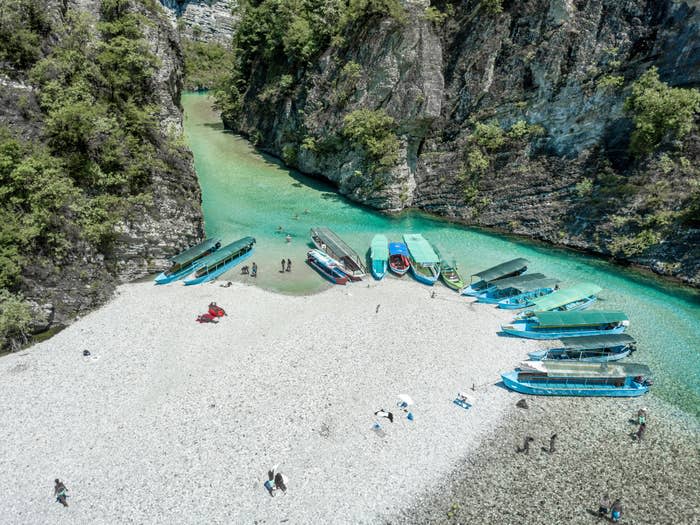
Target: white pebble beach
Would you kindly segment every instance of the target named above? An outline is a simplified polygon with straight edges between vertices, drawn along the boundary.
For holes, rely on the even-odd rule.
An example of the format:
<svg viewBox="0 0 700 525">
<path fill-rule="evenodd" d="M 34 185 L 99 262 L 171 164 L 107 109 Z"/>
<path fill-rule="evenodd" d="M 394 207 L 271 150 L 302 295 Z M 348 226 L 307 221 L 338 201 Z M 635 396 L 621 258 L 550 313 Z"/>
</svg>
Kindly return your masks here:
<svg viewBox="0 0 700 525">
<path fill-rule="evenodd" d="M 37 524 L 44 523 L 376 523 L 411 505 L 413 498 L 439 488 L 439 482 L 511 412 L 517 397 L 497 385 L 501 372 L 511 369 L 542 343 L 498 336 L 499 326 L 512 318 L 512 313 L 480 305 L 440 287 L 431 299 L 431 289 L 409 280 L 389 279 L 379 283 L 338 286 L 312 296 L 285 296 L 236 282 L 226 289 L 216 283 L 193 287 L 136 283 L 121 286 L 113 300 L 43 343 L 0 359 L 1 397 L 0 513 L 5 523 Z M 262 486 L 275 463 L 288 480 L 288 491 L 271 497 Z M 195 319 L 214 300 L 229 313 L 217 324 L 198 324 Z M 53 499 L 53 479 L 59 478 L 68 486 L 68 509 Z M 393 423 L 380 419 L 385 436 L 372 431 L 375 411 L 384 408 L 396 415 Z M 413 422 L 396 406 L 398 394 L 407 394 L 415 401 Z M 469 391 L 475 405 L 468 411 L 452 403 L 458 391 Z"/>
</svg>

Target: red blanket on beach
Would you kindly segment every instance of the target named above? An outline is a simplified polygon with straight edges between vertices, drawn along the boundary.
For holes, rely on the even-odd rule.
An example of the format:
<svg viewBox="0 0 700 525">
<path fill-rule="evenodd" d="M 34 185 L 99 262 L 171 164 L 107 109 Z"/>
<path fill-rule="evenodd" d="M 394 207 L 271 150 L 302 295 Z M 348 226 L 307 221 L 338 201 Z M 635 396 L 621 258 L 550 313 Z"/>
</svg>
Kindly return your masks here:
<svg viewBox="0 0 700 525">
<path fill-rule="evenodd" d="M 219 307 L 216 303 L 212 302 L 209 306 L 208 308 L 208 312 L 211 316 L 218 317 L 222 317 L 226 315 L 227 315 L 223 308 Z"/>
</svg>

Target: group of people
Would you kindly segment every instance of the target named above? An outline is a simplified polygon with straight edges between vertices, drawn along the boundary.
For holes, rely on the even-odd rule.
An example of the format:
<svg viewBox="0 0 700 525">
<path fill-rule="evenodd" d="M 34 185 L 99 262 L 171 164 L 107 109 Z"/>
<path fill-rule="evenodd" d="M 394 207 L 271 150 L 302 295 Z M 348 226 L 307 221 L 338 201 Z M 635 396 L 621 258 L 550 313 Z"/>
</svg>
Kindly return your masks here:
<svg viewBox="0 0 700 525">
<path fill-rule="evenodd" d="M 252 261 L 252 264 L 250 268 L 246 265 L 241 268 L 241 274 L 244 275 L 249 275 L 252 277 L 257 277 L 258 268 L 256 263 Z"/>
<path fill-rule="evenodd" d="M 287 272 L 291 272 L 292 264 L 291 260 L 286 258 L 286 262 L 284 258 L 281 261 L 281 273 Z"/>
<path fill-rule="evenodd" d="M 530 447 L 530 443 L 534 441 L 534 438 L 530 436 L 526 436 L 522 447 L 517 446 L 516 452 L 520 453 L 529 454 Z M 556 449 L 555 444 L 557 439 L 557 435 L 555 432 L 550 438 L 549 447 L 542 447 L 542 451 L 549 453 L 554 453 Z"/>
<path fill-rule="evenodd" d="M 599 517 L 607 517 L 610 513 L 610 519 L 614 522 L 619 522 L 621 518 L 622 510 L 622 506 L 621 501 L 618 497 L 611 505 L 611 501 L 609 495 L 606 494 L 602 497 L 599 505 L 598 514 Z"/>
</svg>

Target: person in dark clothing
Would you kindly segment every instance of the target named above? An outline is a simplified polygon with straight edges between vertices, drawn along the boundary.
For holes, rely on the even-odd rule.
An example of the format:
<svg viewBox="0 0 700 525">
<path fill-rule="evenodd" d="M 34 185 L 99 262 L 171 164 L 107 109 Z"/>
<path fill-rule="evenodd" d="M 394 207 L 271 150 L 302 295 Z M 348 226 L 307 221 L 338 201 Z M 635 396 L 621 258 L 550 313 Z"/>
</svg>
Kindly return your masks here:
<svg viewBox="0 0 700 525">
<path fill-rule="evenodd" d="M 378 313 L 380 308 L 380 304 L 379 303 L 376 307 L 376 309 L 375 313 Z"/>
<path fill-rule="evenodd" d="M 287 489 L 283 475 L 281 473 L 277 472 L 274 477 L 275 488 L 282 491 L 285 494 Z"/>
<path fill-rule="evenodd" d="M 555 442 L 557 438 L 557 434 L 553 434 L 550 439 L 549 449 L 548 452 L 550 453 L 554 453 L 555 451 Z"/>
<path fill-rule="evenodd" d="M 611 504 L 610 497 L 606 493 L 601 499 L 599 504 L 598 515 L 600 517 L 604 517 L 608 514 Z"/>
<path fill-rule="evenodd" d="M 253 277 L 257 277 L 257 272 L 258 268 L 256 263 L 254 261 L 252 264 L 251 276 Z"/>
<path fill-rule="evenodd" d="M 641 441 L 644 435 L 646 428 L 646 423 L 641 423 L 638 430 L 635 435 L 637 440 L 637 441 Z"/>
<path fill-rule="evenodd" d="M 524 443 L 522 449 L 521 447 L 517 447 L 517 452 L 520 453 L 522 452 L 526 454 L 526 455 L 529 454 L 530 443 L 535 440 L 534 439 L 534 438 L 530 436 L 526 436 L 524 440 Z"/>
<path fill-rule="evenodd" d="M 286 270 L 287 272 L 291 272 L 292 263 L 290 259 L 287 259 L 287 263 Z"/>
<path fill-rule="evenodd" d="M 383 417 L 389 419 L 390 422 L 393 423 L 394 418 L 392 413 L 387 411 L 386 412 L 383 408 L 373 414 L 378 417 Z"/>
<path fill-rule="evenodd" d="M 54 494 L 57 502 L 61 503 L 64 507 L 68 507 L 67 500 L 67 490 L 65 486 L 59 479 L 55 479 Z"/>
<path fill-rule="evenodd" d="M 282 259 L 281 262 L 281 272 L 283 272 L 285 271 L 285 267 L 286 263 L 285 259 Z"/>
</svg>

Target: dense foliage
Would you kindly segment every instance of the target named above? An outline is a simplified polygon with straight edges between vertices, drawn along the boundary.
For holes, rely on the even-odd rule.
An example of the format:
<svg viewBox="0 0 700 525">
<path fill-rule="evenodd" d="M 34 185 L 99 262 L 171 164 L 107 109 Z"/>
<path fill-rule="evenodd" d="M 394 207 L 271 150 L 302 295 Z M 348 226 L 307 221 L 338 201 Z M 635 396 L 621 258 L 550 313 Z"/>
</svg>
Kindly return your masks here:
<svg viewBox="0 0 700 525">
<path fill-rule="evenodd" d="M 399 142 L 395 133 L 396 121 L 382 110 L 361 109 L 352 112 L 345 116 L 342 133 L 354 146 L 362 151 L 368 163 L 368 168 L 370 172 L 388 168 L 396 164 L 398 158 Z"/>
<path fill-rule="evenodd" d="M 42 40 L 48 35 L 50 28 L 46 7 L 46 3 L 40 0 L 3 0 L 0 10 L 0 64 L 4 64 L 11 72 L 28 68 L 40 58 Z"/>
<path fill-rule="evenodd" d="M 146 203 L 153 173 L 169 169 L 161 152 L 166 142 L 157 122 L 153 80 L 158 63 L 142 33 L 149 21 L 126 0 L 102 0 L 98 22 L 85 13 L 68 9 L 63 20 L 51 28 L 50 43 L 43 39 L 48 32 L 34 0 L 13 0 L 10 6 L 24 17 L 17 35 L 25 44 L 0 44 L 0 51 L 16 67 L 33 66 L 20 74 L 34 86 L 39 112 L 34 118 L 42 123 L 45 140 L 41 143 L 13 137 L 9 128 L 0 131 L 0 286 L 8 290 L 20 290 L 25 267 L 46 261 L 57 271 L 74 256 L 72 248 L 79 244 L 86 244 L 108 256 L 115 236 L 115 225 L 135 203 Z M 9 311 L 6 302 L 18 296 L 4 294 L 0 299 L 0 311 Z M 7 12 L 4 8 L 0 31 L 5 31 Z M 0 336 L 22 332 L 5 328 Z"/>
<path fill-rule="evenodd" d="M 206 42 L 190 40 L 183 37 L 181 41 L 185 60 L 185 80 L 184 87 L 188 90 L 209 89 L 214 87 L 234 66 L 233 55 L 227 47 L 217 42 Z"/>
<path fill-rule="evenodd" d="M 632 86 L 632 92 L 625 102 L 624 108 L 632 117 L 635 127 L 631 137 L 631 151 L 638 156 L 650 153 L 661 143 L 664 138 L 681 139 L 691 131 L 695 122 L 695 116 L 700 110 L 700 90 L 693 89 L 672 88 L 660 80 L 657 69 L 653 67 L 643 74 Z"/>
</svg>

